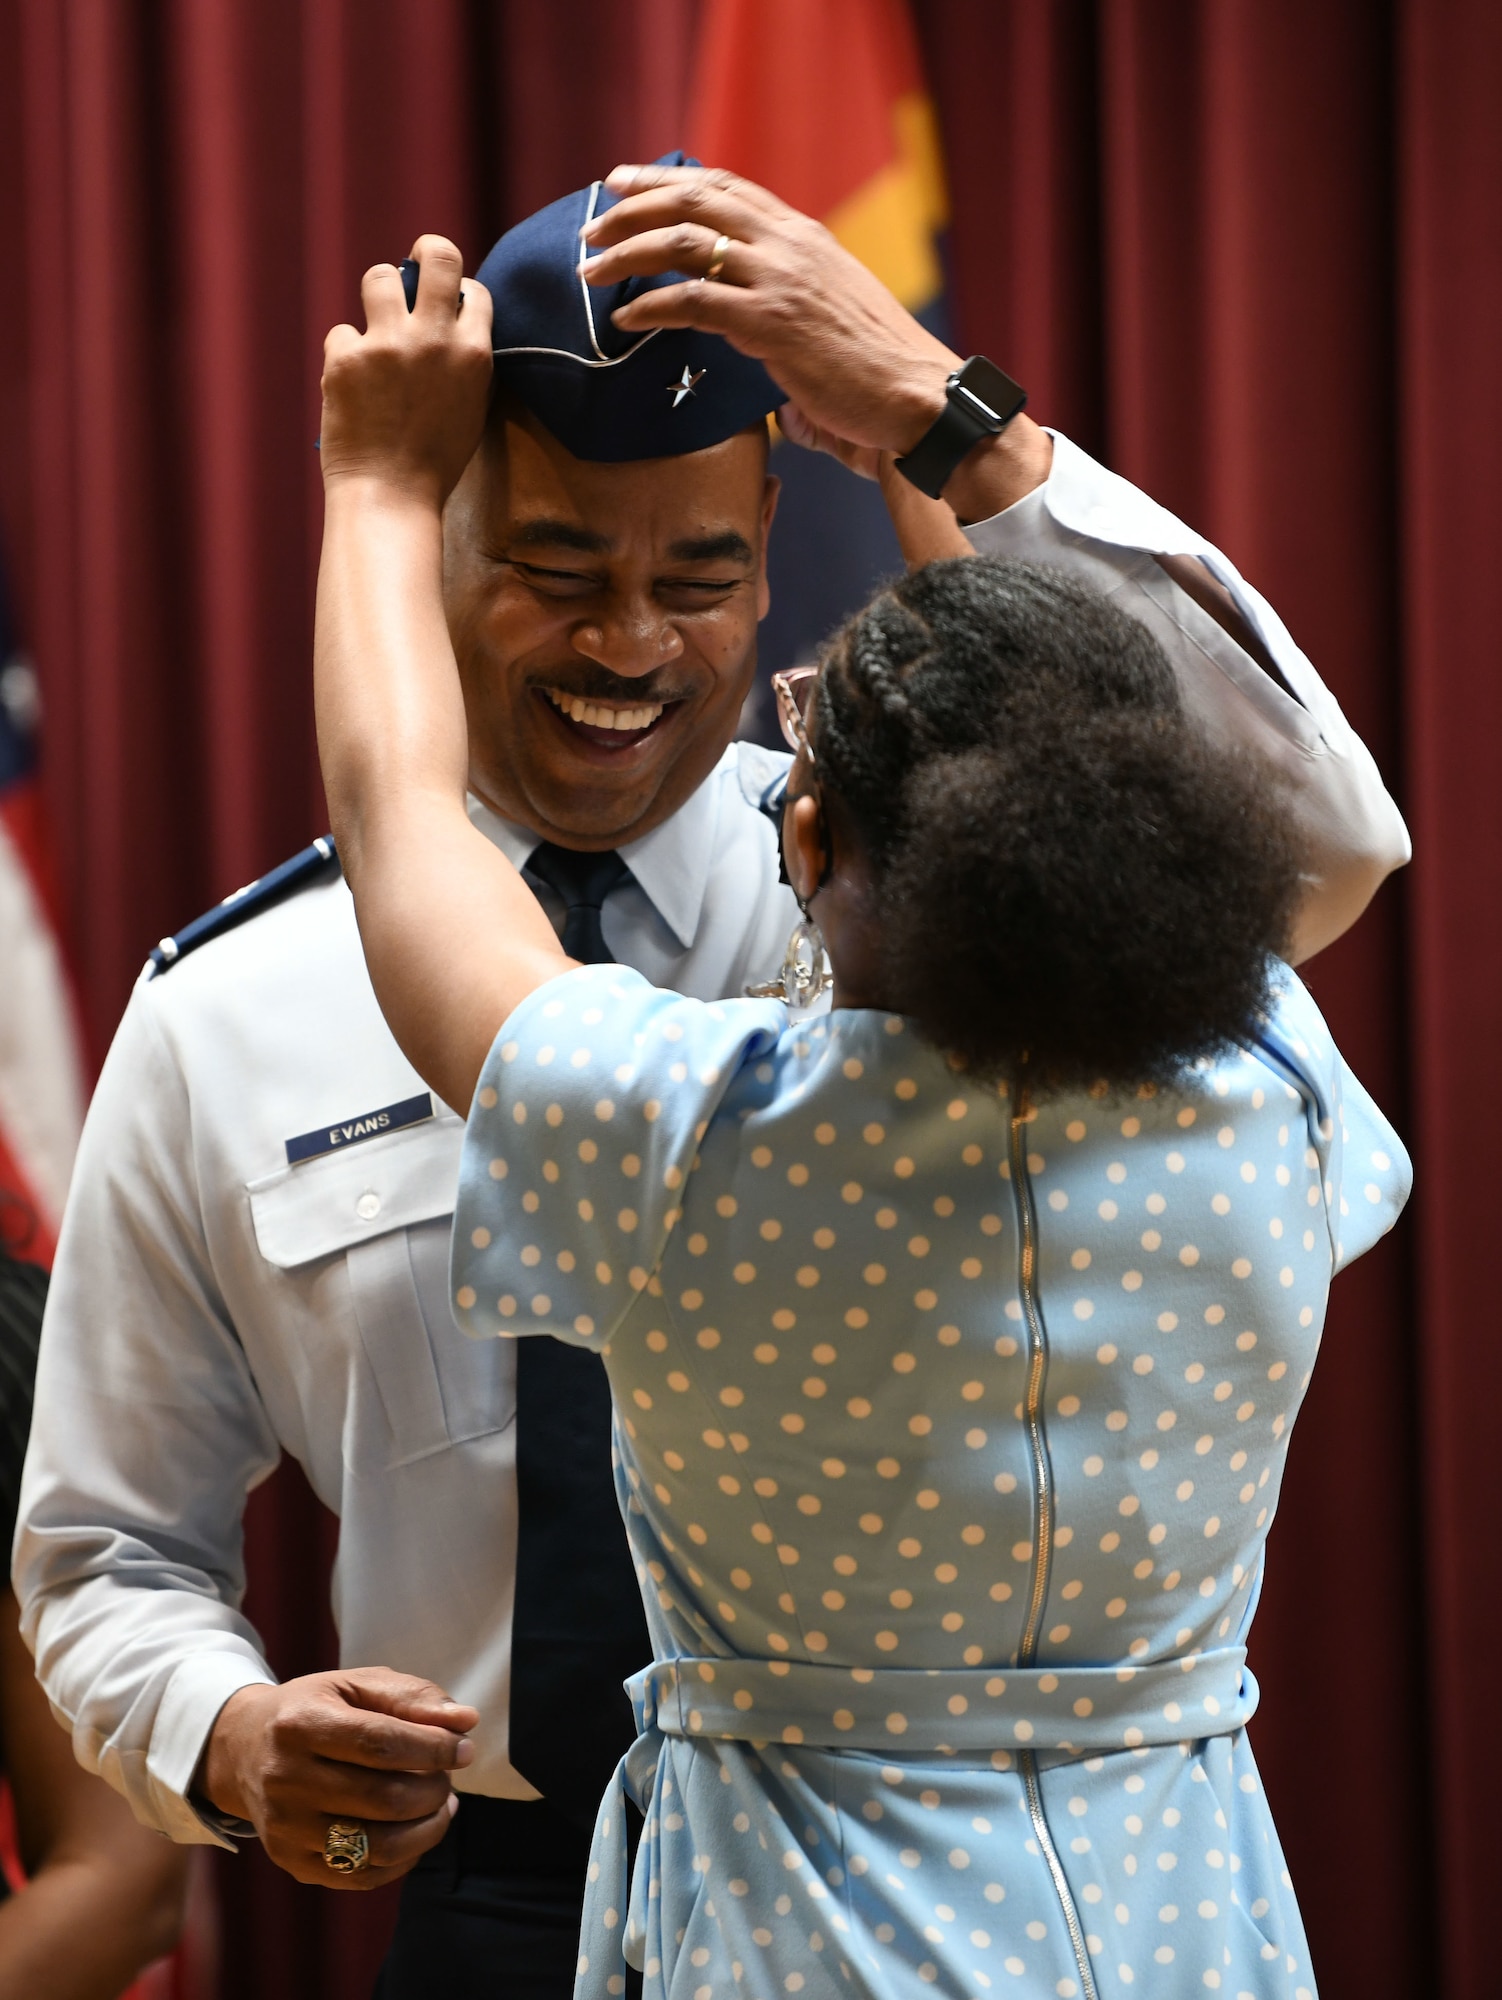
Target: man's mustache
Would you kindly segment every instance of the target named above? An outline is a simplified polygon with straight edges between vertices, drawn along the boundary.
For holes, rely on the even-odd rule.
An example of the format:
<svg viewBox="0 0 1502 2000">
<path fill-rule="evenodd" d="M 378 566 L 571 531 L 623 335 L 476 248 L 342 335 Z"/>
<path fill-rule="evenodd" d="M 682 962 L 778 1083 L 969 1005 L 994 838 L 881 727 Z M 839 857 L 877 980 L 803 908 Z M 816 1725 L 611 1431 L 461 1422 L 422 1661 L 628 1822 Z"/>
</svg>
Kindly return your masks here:
<svg viewBox="0 0 1502 2000">
<path fill-rule="evenodd" d="M 669 703 L 689 699 L 696 690 L 674 682 L 669 674 L 654 673 L 640 678 L 618 676 L 606 669 L 571 664 L 554 672 L 539 673 L 529 677 L 528 687 L 552 690 L 588 701 L 619 707 Z"/>
</svg>

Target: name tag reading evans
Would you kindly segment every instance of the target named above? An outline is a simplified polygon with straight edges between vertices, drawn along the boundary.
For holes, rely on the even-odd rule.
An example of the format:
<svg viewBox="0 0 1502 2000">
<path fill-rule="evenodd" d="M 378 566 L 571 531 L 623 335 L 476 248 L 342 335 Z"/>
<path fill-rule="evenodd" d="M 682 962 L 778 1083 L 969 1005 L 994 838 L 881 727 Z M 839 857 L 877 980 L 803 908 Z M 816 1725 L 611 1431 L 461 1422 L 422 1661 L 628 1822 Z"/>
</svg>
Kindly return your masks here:
<svg viewBox="0 0 1502 2000">
<path fill-rule="evenodd" d="M 289 1165 L 295 1165 L 385 1134 L 431 1120 L 435 1114 L 430 1092 L 419 1095 L 346 1121 L 287 1139 L 285 1149 Z"/>
</svg>

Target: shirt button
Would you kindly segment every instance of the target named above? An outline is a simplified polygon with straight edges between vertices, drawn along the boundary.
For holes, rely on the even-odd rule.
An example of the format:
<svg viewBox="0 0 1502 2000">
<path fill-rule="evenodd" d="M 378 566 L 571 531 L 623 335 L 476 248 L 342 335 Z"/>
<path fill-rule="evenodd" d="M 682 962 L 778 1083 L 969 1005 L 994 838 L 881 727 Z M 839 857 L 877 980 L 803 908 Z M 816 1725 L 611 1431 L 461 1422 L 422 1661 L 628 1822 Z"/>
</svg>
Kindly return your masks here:
<svg viewBox="0 0 1502 2000">
<path fill-rule="evenodd" d="M 368 1190 L 360 1195 L 356 1204 L 357 1215 L 363 1220 L 368 1221 L 374 1219 L 380 1211 L 381 1199 L 378 1193 Z"/>
</svg>

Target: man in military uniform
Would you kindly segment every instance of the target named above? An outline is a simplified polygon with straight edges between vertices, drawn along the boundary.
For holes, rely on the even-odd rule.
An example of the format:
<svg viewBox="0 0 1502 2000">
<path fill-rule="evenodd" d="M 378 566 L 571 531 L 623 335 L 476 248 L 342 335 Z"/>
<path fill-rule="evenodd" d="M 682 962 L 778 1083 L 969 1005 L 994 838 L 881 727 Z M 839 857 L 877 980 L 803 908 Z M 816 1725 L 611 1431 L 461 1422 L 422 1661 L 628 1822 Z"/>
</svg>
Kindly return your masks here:
<svg viewBox="0 0 1502 2000">
<path fill-rule="evenodd" d="M 299 1880 L 360 1888 L 410 1872 L 384 1994 L 567 1993 L 594 1803 L 634 1728 L 619 1685 L 648 1649 L 610 1477 L 607 1396 L 596 1360 L 550 1342 L 469 1344 L 449 1320 L 445 1268 L 463 1121 L 424 1090 L 381 1021 L 333 850 L 326 841 L 156 950 L 127 1008 L 88 1120 L 49 1307 L 15 1576 L 41 1678 L 81 1757 L 173 1839 L 229 1843 L 253 1835 Z M 504 237 L 479 271 L 495 302 L 494 419 L 446 515 L 440 560 L 470 726 L 474 818 L 531 879 L 575 958 L 622 960 L 665 986 L 713 999 L 775 971 L 795 912 L 765 814 L 787 760 L 732 741 L 753 672 L 776 484 L 767 478 L 765 416 L 865 470 L 892 466 L 965 518 L 975 547 L 1057 563 L 1087 577 L 1152 626 L 1208 728 L 1253 744 L 1283 770 L 1310 859 L 1302 954 L 1343 931 L 1408 847 L 1402 825 L 1365 750 L 1275 614 L 1213 547 L 1071 445 L 1030 423 L 1000 370 L 945 350 L 818 226 L 744 182 L 671 163 L 621 172 L 544 210 Z M 278 1686 L 242 1613 L 241 1511 L 285 1450 L 342 1522 L 334 1589 L 342 1668 Z"/>
</svg>

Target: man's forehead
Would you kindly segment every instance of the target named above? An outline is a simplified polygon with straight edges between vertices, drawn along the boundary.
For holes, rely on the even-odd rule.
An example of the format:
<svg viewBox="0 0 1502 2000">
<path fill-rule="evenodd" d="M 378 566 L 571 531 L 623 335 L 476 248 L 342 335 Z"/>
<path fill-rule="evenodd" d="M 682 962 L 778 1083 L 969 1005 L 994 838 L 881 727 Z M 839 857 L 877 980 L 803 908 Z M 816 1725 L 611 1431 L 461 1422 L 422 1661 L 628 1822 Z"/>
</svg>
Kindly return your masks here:
<svg viewBox="0 0 1502 2000">
<path fill-rule="evenodd" d="M 626 532 L 621 524 L 604 525 L 589 516 L 526 510 L 509 514 L 502 528 L 507 551 L 513 556 L 524 551 L 565 551 L 589 556 L 616 557 L 648 545 L 654 554 L 679 562 L 752 562 L 756 547 L 741 528 L 729 520 L 673 520 L 670 516 L 658 522 L 639 520 L 631 524 L 635 532 Z"/>
<path fill-rule="evenodd" d="M 492 496 L 497 515 L 493 523 L 513 546 L 560 546 L 603 555 L 648 543 L 680 560 L 749 554 L 758 535 L 765 483 L 766 446 L 760 437 L 747 432 L 707 450 L 675 458 L 608 465 L 576 459 L 537 426 L 509 421 L 497 437 Z"/>
</svg>

